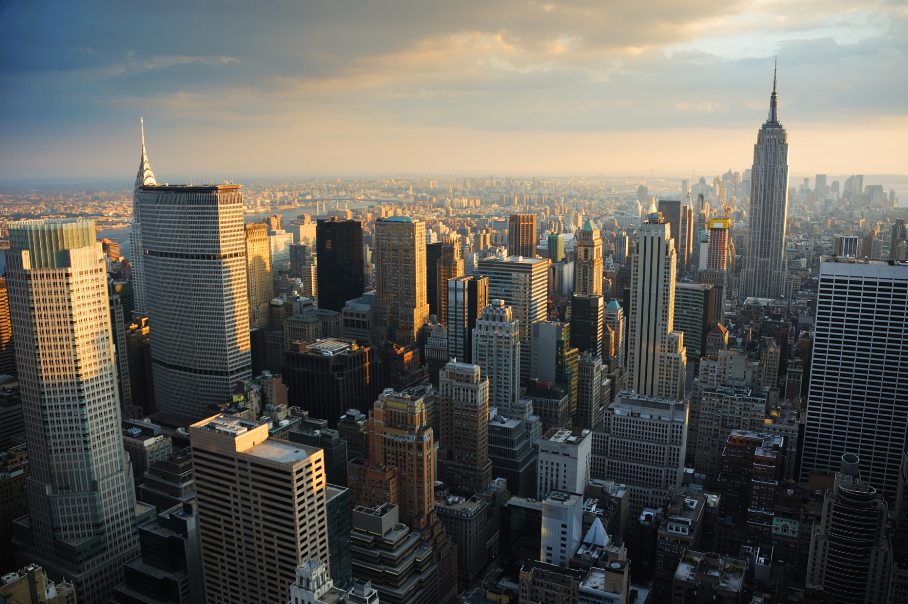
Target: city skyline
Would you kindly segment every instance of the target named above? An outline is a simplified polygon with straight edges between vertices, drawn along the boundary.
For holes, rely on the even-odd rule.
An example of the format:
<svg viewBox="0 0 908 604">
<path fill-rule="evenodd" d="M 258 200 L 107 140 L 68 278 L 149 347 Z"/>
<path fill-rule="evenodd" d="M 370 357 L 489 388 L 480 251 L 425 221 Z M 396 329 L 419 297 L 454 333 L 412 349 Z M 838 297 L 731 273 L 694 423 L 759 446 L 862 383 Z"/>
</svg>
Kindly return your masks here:
<svg viewBox="0 0 908 604">
<path fill-rule="evenodd" d="M 0 178 L 54 176 L 108 176 L 124 173 L 135 117 L 144 116 L 155 130 L 156 169 L 173 175 L 191 166 L 197 180 L 226 174 L 268 176 L 415 171 L 552 171 L 569 173 L 634 172 L 651 169 L 686 171 L 696 168 L 690 154 L 677 153 L 678 147 L 697 146 L 696 161 L 712 170 L 729 162 L 746 166 L 751 126 L 765 110 L 757 101 L 770 84 L 772 58 L 779 55 L 784 114 L 798 153 L 791 172 L 901 172 L 897 142 L 908 129 L 904 104 L 906 82 L 890 75 L 906 71 L 906 13 L 876 4 L 781 3 L 602 6 L 583 3 L 384 6 L 368 2 L 354 15 L 340 8 L 276 4 L 266 15 L 241 5 L 203 7 L 188 15 L 168 8 L 95 10 L 80 3 L 43 11 L 39 2 L 5 7 L 1 37 L 8 60 L 0 68 L 4 86 L 0 135 L 8 142 L 0 152 Z M 853 153 L 832 144 L 845 137 Z M 131 29 L 129 37 L 103 33 Z"/>
</svg>

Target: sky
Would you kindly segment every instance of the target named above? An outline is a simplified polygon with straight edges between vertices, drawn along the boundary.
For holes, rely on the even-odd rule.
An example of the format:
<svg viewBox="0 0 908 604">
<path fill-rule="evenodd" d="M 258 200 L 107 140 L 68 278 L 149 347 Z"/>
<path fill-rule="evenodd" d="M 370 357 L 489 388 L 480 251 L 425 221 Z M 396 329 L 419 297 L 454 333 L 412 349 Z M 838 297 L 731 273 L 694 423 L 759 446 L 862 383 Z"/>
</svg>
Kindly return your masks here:
<svg viewBox="0 0 908 604">
<path fill-rule="evenodd" d="M 294 0 L 97 1 L 0 0 L 0 179 L 134 177 L 140 150 L 139 117 L 143 115 L 150 162 L 160 181 L 394 174 L 559 175 L 707 174 L 750 167 L 757 130 L 766 118 L 777 56 L 780 119 L 789 133 L 791 174 L 905 174 L 908 127 L 908 3 L 849 0 L 568 0 Z"/>
</svg>

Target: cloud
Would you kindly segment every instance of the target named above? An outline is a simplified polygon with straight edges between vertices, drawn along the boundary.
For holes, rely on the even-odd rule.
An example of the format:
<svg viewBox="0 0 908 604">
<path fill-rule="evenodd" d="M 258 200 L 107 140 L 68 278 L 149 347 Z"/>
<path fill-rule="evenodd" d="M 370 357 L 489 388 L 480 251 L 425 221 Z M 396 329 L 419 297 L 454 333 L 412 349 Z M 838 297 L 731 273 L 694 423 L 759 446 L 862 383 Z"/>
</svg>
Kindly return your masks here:
<svg viewBox="0 0 908 604">
<path fill-rule="evenodd" d="M 778 53 L 782 121 L 849 126 L 904 118 L 908 80 L 895 74 L 908 73 L 908 13 L 896 2 L 694 0 L 690 2 L 595 0 L 465 0 L 457 3 L 420 0 L 280 0 L 263 5 L 239 0 L 175 2 L 33 0 L 27 3 L 0 3 L 0 136 L 27 142 L 36 171 L 47 170 L 38 159 L 55 145 L 75 145 L 134 122 L 136 116 L 173 128 L 176 136 L 193 137 L 208 129 L 257 129 L 257 137 L 283 137 L 292 123 L 304 131 L 353 136 L 343 125 L 355 123 L 363 138 L 398 130 L 420 137 L 437 130 L 469 137 L 485 132 L 505 137 L 523 133 L 649 133 L 685 129 L 755 129 L 765 117 L 771 83 L 772 55 Z"/>
</svg>

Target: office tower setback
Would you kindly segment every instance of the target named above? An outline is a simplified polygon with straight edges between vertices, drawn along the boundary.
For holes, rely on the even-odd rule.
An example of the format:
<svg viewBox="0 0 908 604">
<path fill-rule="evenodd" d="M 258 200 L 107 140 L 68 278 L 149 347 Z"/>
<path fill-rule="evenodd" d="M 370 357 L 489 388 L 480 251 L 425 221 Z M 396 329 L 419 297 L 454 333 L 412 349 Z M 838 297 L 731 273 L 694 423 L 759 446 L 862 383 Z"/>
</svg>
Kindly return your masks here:
<svg viewBox="0 0 908 604">
<path fill-rule="evenodd" d="M 554 427 L 550 429 L 539 441 L 537 488 L 537 499 L 543 500 L 553 491 L 563 491 L 571 493 L 585 493 L 590 477 L 591 443 L 591 432 L 587 429 L 575 429 Z"/>
<path fill-rule="evenodd" d="M 290 604 L 328 604 L 341 603 L 345 601 L 346 592 L 342 589 L 335 586 L 335 582 L 328 572 L 328 565 L 318 560 L 306 560 L 297 567 L 295 581 L 290 587 Z"/>
<path fill-rule="evenodd" d="M 448 338 L 448 359 L 453 358 L 463 362 L 469 363 L 473 362 L 473 331 L 483 310 L 488 304 L 488 278 L 478 275 L 451 278 L 447 283 L 447 296 L 448 320 L 447 324 Z"/>
<path fill-rule="evenodd" d="M 239 185 L 153 185 L 140 188 L 138 197 L 142 223 L 143 266 L 151 340 L 155 396 L 158 410 L 175 415 L 197 419 L 204 416 L 206 407 L 229 399 L 236 381 L 251 378 L 251 366 L 247 274 L 242 195 Z"/>
<path fill-rule="evenodd" d="M 139 200 L 139 194 L 141 187 L 152 186 L 157 184 L 149 163 L 145 146 L 143 118 L 140 118 L 141 132 L 141 151 L 140 162 L 134 186 L 133 197 L 133 215 L 132 228 L 130 232 L 130 242 L 135 312 L 142 314 L 147 313 L 146 286 L 144 272 L 144 248 L 142 240 L 142 229 L 141 210 Z"/>
<path fill-rule="evenodd" d="M 623 391 L 605 412 L 602 428 L 593 432 L 591 472 L 593 476 L 627 484 L 630 489 L 630 508 L 632 517 L 636 517 L 644 507 L 659 508 L 668 490 L 681 484 L 687 445 L 688 419 L 688 405 L 684 402 L 660 399 Z"/>
<path fill-rule="evenodd" d="M 601 296 L 603 292 L 602 286 L 603 260 L 603 244 L 599 228 L 589 219 L 577 234 L 577 252 L 575 266 L 574 294 L 586 296 Z"/>
<path fill-rule="evenodd" d="M 426 261 L 425 223 L 406 217 L 395 216 L 376 220 L 374 242 L 374 261 L 376 273 L 376 304 L 373 309 L 376 321 L 382 330 L 387 330 L 385 338 L 406 345 L 416 342 L 418 331 L 429 314 L 429 308 L 426 297 Z"/>
<path fill-rule="evenodd" d="M 464 264 L 460 242 L 458 237 L 453 235 L 446 235 L 443 239 L 441 245 L 441 254 L 436 266 L 436 282 L 426 286 L 434 286 L 438 308 L 437 315 L 440 323 L 447 325 L 448 321 L 448 280 L 464 276 Z"/>
<path fill-rule="evenodd" d="M 565 256 L 564 235 L 557 233 L 549 233 L 546 238 L 547 244 L 547 257 L 554 263 L 564 262 Z"/>
<path fill-rule="evenodd" d="M 741 294 L 748 297 L 779 298 L 785 294 L 787 277 L 787 266 L 784 260 L 788 205 L 788 152 L 787 133 L 778 119 L 778 103 L 775 76 L 768 118 L 760 130 L 754 149 L 754 161 L 752 171 L 750 213 L 750 232 L 748 248 L 741 274 Z"/>
<path fill-rule="evenodd" d="M 377 598 L 368 602 L 372 604 L 430 604 L 443 601 L 437 599 L 439 565 L 435 562 L 431 547 L 421 540 L 419 534 L 400 522 L 398 506 L 386 503 L 375 507 L 359 506 L 353 510 L 351 542 L 354 576 L 366 581 L 367 589 L 373 593 L 377 592 Z"/>
<path fill-rule="evenodd" d="M 642 395 L 679 400 L 684 397 L 686 380 L 686 355 L 683 333 L 674 329 L 674 305 L 677 257 L 672 242 L 670 228 L 652 205 L 646 221 L 638 231 L 638 243 L 636 252 L 631 258 L 631 282 L 627 356 L 628 388 Z"/>
<path fill-rule="evenodd" d="M 354 220 L 342 220 L 334 218 L 327 220 L 319 220 L 316 229 L 316 240 L 318 255 L 317 277 L 319 292 L 319 308 L 341 312 L 346 302 L 361 296 L 364 290 L 363 255 L 363 235 L 361 222 Z"/>
<path fill-rule="evenodd" d="M 821 522 L 816 523 L 811 541 L 806 584 L 810 587 L 817 587 L 834 596 L 836 604 L 882 604 L 893 600 L 887 599 L 888 578 L 892 555 L 887 534 L 888 507 L 879 491 L 866 481 L 862 480 L 858 468 L 867 462 L 852 453 L 841 455 L 841 471 L 835 475 L 833 488 L 826 491 Z"/>
<path fill-rule="evenodd" d="M 294 582 L 297 567 L 306 560 L 315 559 L 327 563 L 329 559 L 326 510 L 326 486 L 323 453 L 321 449 L 270 438 L 267 423 L 218 415 L 193 424 L 190 428 L 193 464 L 195 472 L 203 576 L 206 600 L 210 602 L 267 603 L 285 600 L 288 585 Z"/>
<path fill-rule="evenodd" d="M 176 600 L 182 604 L 205 604 L 200 566 L 197 514 L 194 503 L 180 503 L 158 511 L 156 518 L 138 528 L 142 555 L 125 563 L 124 568 L 125 582 L 117 587 L 109 604 L 129 604 L 151 602 L 164 602 Z"/>
<path fill-rule="evenodd" d="M 377 465 L 387 478 L 383 479 L 380 498 L 400 507 L 401 521 L 430 544 L 439 568 L 437 601 L 445 601 L 452 596 L 456 586 L 456 564 L 457 550 L 440 524 L 434 508 L 434 493 L 436 465 L 433 431 L 427 419 L 426 389 L 397 392 L 387 388 L 375 403 L 369 417 L 369 455 L 364 465 L 350 464 L 348 478 L 353 499 L 358 503 L 371 497 L 367 491 L 375 491 L 375 472 L 363 471 Z"/>
<path fill-rule="evenodd" d="M 588 352 L 595 356 L 602 356 L 602 341 L 604 336 L 605 322 L 605 298 L 600 295 L 575 295 L 571 298 L 571 315 L 570 328 L 571 346 L 578 349 L 582 353 Z M 607 356 L 606 361 L 610 360 Z"/>
<path fill-rule="evenodd" d="M 906 431 L 908 416 L 904 393 L 908 391 L 908 356 L 905 352 L 905 327 L 908 323 L 908 266 L 877 262 L 825 262 L 820 265 L 815 329 L 807 403 L 807 414 L 802 453 L 801 476 L 805 481 L 809 474 L 837 467 L 843 453 L 854 453 L 861 458 L 861 476 L 872 486 L 887 497 L 894 497 L 897 489 L 899 464 L 906 447 Z"/>
<path fill-rule="evenodd" d="M 536 241 L 537 223 L 535 214 L 511 214 L 509 220 L 508 245 L 508 252 L 510 256 L 520 256 L 528 258 L 532 258 L 536 256 Z"/>
<path fill-rule="evenodd" d="M 481 368 L 482 377 L 489 379 L 489 406 L 498 408 L 500 413 L 510 414 L 517 404 L 520 394 L 520 370 L 521 364 L 519 322 L 513 315 L 511 307 L 505 305 L 504 301 L 495 299 L 484 309 L 473 331 L 473 362 Z"/>
<path fill-rule="evenodd" d="M 122 563 L 138 554 L 138 539 L 134 523 L 142 506 L 135 506 L 131 469 L 122 443 L 104 253 L 96 238 L 94 220 L 29 220 L 9 223 L 10 248 L 6 253 L 8 290 L 31 472 L 27 487 L 29 516 L 16 519 L 14 545 L 18 562 L 41 565 L 49 576 L 61 581 L 64 576 L 75 585 L 82 603 L 104 603 L 123 576 Z"/>
<path fill-rule="evenodd" d="M 531 364 L 532 324 L 547 319 L 547 274 L 550 261 L 546 259 L 513 257 L 494 257 L 481 260 L 478 267 L 480 273 L 489 278 L 489 298 L 503 300 L 505 305 L 512 308 L 514 317 L 519 323 L 521 365 L 519 378 L 527 381 L 531 376 Z"/>
<path fill-rule="evenodd" d="M 269 311 L 269 305 L 274 296 L 274 292 L 271 259 L 271 245 L 267 225 L 258 223 L 245 224 L 246 265 L 250 328 L 264 329 L 268 327 Z"/>
<path fill-rule="evenodd" d="M 467 496 L 485 491 L 492 480 L 492 468 L 488 453 L 488 421 L 489 379 L 481 377 L 480 366 L 455 362 L 450 362 L 442 369 L 439 384 L 438 401 L 441 431 L 439 438 L 438 479 L 443 482 L 453 491 Z"/>
<path fill-rule="evenodd" d="M 361 344 L 353 340 L 338 338 L 326 338 L 311 342 L 299 342 L 292 344 L 290 350 L 284 352 L 283 374 L 287 381 L 289 404 L 311 412 L 311 416 L 326 419 L 330 428 L 337 427 L 338 418 L 352 408 L 367 414 L 382 388 L 380 365 L 375 349 L 369 343 Z"/>
</svg>

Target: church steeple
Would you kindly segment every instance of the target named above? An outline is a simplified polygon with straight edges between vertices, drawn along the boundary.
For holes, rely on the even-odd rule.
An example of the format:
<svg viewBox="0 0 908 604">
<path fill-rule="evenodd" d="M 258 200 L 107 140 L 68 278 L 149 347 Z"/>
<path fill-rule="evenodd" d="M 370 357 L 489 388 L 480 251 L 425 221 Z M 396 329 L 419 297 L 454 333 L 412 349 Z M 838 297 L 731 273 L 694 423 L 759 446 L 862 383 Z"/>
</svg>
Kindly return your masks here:
<svg viewBox="0 0 908 604">
<path fill-rule="evenodd" d="M 141 154 L 140 163 L 135 183 L 134 192 L 134 200 L 138 195 L 138 191 L 139 187 L 147 185 L 153 185 L 157 184 L 153 173 L 151 169 L 147 155 L 144 136 L 144 122 L 142 117 L 140 117 L 141 141 Z"/>
</svg>

